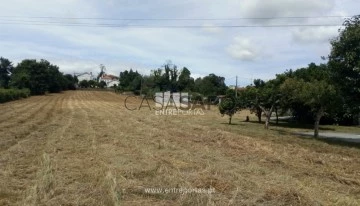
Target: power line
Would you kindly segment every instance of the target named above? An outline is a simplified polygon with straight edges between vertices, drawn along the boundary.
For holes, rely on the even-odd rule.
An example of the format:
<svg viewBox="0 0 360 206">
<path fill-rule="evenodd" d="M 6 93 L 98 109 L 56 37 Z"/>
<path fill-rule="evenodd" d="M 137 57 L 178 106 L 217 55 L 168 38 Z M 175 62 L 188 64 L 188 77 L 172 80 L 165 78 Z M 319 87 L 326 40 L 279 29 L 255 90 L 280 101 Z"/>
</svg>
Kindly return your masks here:
<svg viewBox="0 0 360 206">
<path fill-rule="evenodd" d="M 141 24 L 119 23 L 107 23 L 103 21 L 177 21 L 212 21 L 257 20 L 264 20 L 287 19 L 289 20 L 294 19 L 312 19 L 335 18 L 346 18 L 349 16 L 291 16 L 269 17 L 251 17 L 229 18 L 108 18 L 86 17 L 65 17 L 43 16 L 0 16 L 0 24 L 17 25 L 51 26 L 67 26 L 90 27 L 98 27 L 121 28 L 240 28 L 269 27 L 336 27 L 343 26 L 339 23 L 330 23 L 312 24 L 306 23 L 302 24 L 298 23 L 262 24 L 253 23 L 241 24 L 216 24 L 212 25 L 180 24 L 168 24 L 164 25 L 158 24 Z M 80 22 L 70 22 L 78 20 Z M 91 21 L 87 21 L 85 20 L 93 20 Z"/>
<path fill-rule="evenodd" d="M 340 24 L 283 24 L 261 25 L 210 25 L 212 26 L 206 25 L 135 25 L 113 24 L 100 24 L 84 23 L 80 23 L 46 22 L 32 22 L 34 23 L 26 22 L 0 22 L 0 24 L 7 25 L 20 25 L 39 26 L 43 25 L 44 26 L 67 26 L 90 27 L 98 27 L 121 28 L 260 28 L 283 27 L 336 27 L 343 26 Z"/>
<path fill-rule="evenodd" d="M 352 16 L 288 16 L 266 17 L 249 17 L 227 18 L 114 18 L 92 17 L 65 17 L 43 16 L 5 16 L 1 15 L 0 18 L 24 19 L 51 19 L 74 20 L 98 20 L 121 21 L 201 21 L 210 20 L 214 21 L 233 20 L 261 20 L 284 19 L 311 19 L 332 18 L 349 18 Z"/>
<path fill-rule="evenodd" d="M 209 20 L 213 21 L 234 20 L 263 20 L 286 19 L 299 19 L 342 18 L 346 18 L 346 16 L 310 16 L 266 17 L 254 17 L 232 18 L 161 18 L 107 18 L 85 17 L 55 17 L 47 16 L 49 17 L 41 16 L 0 16 L 0 24 L 17 25 L 51 26 L 68 26 L 91 27 L 127 28 L 240 28 L 269 27 L 336 27 L 343 26 L 339 23 L 306 24 L 292 23 L 284 24 L 286 23 L 274 24 L 258 24 L 254 23 L 240 24 L 225 24 L 203 25 L 174 24 L 174 23 L 165 25 L 157 24 L 137 24 L 123 23 L 121 24 L 117 23 L 95 22 L 94 20 L 125 21 L 205 21 Z M 81 22 L 70 22 L 78 20 Z M 85 21 L 83 20 L 93 20 L 93 21 Z"/>
</svg>

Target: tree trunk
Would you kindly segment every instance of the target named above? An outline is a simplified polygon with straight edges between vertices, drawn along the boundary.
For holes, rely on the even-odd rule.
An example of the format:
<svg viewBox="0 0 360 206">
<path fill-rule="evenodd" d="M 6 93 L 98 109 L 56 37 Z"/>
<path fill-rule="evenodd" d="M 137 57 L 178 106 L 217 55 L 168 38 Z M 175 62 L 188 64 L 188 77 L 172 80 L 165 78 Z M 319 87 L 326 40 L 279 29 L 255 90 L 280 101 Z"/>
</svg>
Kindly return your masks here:
<svg viewBox="0 0 360 206">
<path fill-rule="evenodd" d="M 276 125 L 278 125 L 279 118 L 278 115 L 278 110 L 276 106 L 275 110 L 276 118 Z"/>
<path fill-rule="evenodd" d="M 265 129 L 269 129 L 269 123 L 270 119 L 267 115 L 265 123 Z"/>
<path fill-rule="evenodd" d="M 272 105 L 270 109 L 271 110 L 267 110 L 263 107 L 260 107 L 263 112 L 265 113 L 266 117 L 265 125 L 265 129 L 269 129 L 269 124 L 272 113 L 274 109 L 274 105 Z"/>
<path fill-rule="evenodd" d="M 314 137 L 317 138 L 319 137 L 319 124 L 320 120 L 318 119 L 315 120 L 314 133 Z"/>
<path fill-rule="evenodd" d="M 323 110 L 321 107 L 320 109 L 316 114 L 314 128 L 314 137 L 317 138 L 319 137 L 319 126 L 321 118 L 323 115 Z"/>
<path fill-rule="evenodd" d="M 262 111 L 259 107 L 256 112 L 256 116 L 258 117 L 258 122 L 261 123 L 262 119 L 261 114 L 262 116 Z"/>
<path fill-rule="evenodd" d="M 232 116 L 230 114 L 229 119 L 229 125 L 231 125 Z"/>
</svg>

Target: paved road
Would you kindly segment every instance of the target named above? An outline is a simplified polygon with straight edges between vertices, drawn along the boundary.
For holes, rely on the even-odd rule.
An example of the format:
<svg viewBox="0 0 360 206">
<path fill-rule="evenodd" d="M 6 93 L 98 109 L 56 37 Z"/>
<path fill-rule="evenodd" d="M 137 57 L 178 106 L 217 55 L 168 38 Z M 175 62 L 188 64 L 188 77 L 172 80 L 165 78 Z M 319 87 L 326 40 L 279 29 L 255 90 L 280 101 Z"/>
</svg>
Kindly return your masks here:
<svg viewBox="0 0 360 206">
<path fill-rule="evenodd" d="M 346 141 L 349 142 L 360 143 L 360 134 L 355 134 L 343 133 L 327 132 L 325 133 L 319 133 L 319 137 L 322 138 L 338 140 Z M 308 136 L 312 136 L 315 134 L 312 132 L 305 132 L 303 133 L 298 133 L 301 135 Z"/>
</svg>

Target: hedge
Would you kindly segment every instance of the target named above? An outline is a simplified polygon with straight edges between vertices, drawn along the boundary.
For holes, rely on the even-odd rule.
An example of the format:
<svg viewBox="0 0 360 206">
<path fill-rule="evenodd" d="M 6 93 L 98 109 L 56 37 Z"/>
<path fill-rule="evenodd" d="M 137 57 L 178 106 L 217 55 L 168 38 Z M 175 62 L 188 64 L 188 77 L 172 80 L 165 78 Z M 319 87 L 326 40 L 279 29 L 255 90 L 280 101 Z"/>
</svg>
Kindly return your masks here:
<svg viewBox="0 0 360 206">
<path fill-rule="evenodd" d="M 0 88 L 0 103 L 2 103 L 19 99 L 24 98 L 26 98 L 30 96 L 30 90 L 28 89 L 4 89 Z"/>
</svg>

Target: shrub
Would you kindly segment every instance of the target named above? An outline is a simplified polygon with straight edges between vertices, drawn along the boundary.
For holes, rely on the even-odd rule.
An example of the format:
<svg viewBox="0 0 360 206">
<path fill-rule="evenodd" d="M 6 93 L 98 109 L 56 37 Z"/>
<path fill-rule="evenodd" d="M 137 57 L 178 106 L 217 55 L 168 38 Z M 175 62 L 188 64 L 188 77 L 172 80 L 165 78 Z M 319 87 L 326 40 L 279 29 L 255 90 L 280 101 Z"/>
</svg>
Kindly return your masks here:
<svg viewBox="0 0 360 206">
<path fill-rule="evenodd" d="M 26 98 L 30 96 L 30 90 L 28 89 L 4 89 L 0 88 L 0 103 L 2 103 L 19 99 L 24 98 Z"/>
</svg>

